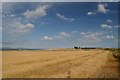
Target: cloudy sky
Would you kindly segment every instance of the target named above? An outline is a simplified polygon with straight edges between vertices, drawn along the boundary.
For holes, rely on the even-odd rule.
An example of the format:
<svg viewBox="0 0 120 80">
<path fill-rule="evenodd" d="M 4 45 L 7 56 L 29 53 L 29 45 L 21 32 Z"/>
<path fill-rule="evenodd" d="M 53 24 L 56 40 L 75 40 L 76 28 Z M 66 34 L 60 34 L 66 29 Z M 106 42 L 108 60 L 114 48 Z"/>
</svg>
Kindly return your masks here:
<svg viewBox="0 0 120 80">
<path fill-rule="evenodd" d="M 0 28 L 1 31 L 2 29 L 2 46 L 4 47 L 19 48 L 59 48 L 68 47 L 79 46 L 83 47 L 87 46 L 106 47 L 118 47 L 118 27 L 119 29 L 118 22 L 118 3 L 112 2 L 111 3 L 105 2 L 100 3 L 96 2 L 79 2 L 75 3 L 65 2 L 59 2 L 57 3 L 53 2 L 49 3 L 35 2 L 23 2 L 25 3 L 19 2 L 3 2 L 2 5 L 2 28 Z"/>
</svg>

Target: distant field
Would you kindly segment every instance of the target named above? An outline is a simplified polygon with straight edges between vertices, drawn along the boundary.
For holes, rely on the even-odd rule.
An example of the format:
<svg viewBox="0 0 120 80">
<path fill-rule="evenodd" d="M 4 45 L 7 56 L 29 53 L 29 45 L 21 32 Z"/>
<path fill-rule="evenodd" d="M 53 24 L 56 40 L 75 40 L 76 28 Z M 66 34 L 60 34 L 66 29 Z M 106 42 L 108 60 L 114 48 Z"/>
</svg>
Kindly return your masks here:
<svg viewBox="0 0 120 80">
<path fill-rule="evenodd" d="M 4 51 L 2 52 L 3 60 L 2 59 L 3 65 L 2 64 L 3 70 L 3 78 L 116 78 L 120 76 L 120 65 L 118 61 L 112 56 L 112 52 L 111 52 L 107 50 L 96 49 L 90 50 L 69 50 L 70 49 L 66 50 L 30 50 L 12 51 Z"/>
</svg>

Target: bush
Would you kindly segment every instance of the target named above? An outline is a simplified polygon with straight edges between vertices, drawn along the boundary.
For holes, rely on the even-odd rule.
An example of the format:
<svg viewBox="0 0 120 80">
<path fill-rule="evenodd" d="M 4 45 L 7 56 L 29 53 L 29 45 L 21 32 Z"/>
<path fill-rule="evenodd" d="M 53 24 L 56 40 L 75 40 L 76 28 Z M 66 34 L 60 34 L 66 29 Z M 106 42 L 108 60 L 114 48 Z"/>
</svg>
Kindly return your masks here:
<svg viewBox="0 0 120 80">
<path fill-rule="evenodd" d="M 120 59 L 120 49 L 113 49 L 112 52 L 113 52 L 113 56 L 118 59 Z"/>
</svg>

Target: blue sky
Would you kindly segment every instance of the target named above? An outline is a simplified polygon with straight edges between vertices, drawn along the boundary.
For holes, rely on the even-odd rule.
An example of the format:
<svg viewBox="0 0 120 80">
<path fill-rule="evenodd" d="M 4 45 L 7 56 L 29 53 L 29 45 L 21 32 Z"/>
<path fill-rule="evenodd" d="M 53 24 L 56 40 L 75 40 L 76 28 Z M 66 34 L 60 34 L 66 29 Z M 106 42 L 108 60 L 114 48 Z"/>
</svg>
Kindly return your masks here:
<svg viewBox="0 0 120 80">
<path fill-rule="evenodd" d="M 117 3 L 113 2 L 107 3 L 109 2 L 104 2 L 100 3 L 96 2 L 54 2 L 47 3 L 37 2 L 23 2 L 25 3 L 19 2 L 3 2 L 2 5 L 2 42 L 3 47 L 20 48 L 63 48 L 77 46 L 86 47 L 84 46 L 109 47 L 118 47 L 118 27 L 119 29 L 118 22 L 118 7 Z"/>
</svg>

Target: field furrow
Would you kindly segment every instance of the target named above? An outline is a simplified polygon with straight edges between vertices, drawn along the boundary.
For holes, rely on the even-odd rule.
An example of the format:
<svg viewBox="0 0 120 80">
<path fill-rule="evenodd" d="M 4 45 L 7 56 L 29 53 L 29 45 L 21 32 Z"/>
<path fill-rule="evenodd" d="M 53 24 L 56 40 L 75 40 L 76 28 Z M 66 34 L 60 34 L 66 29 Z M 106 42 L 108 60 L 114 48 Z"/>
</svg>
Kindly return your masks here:
<svg viewBox="0 0 120 80">
<path fill-rule="evenodd" d="M 109 51 L 102 50 L 98 49 L 94 49 L 94 50 L 56 50 L 55 51 L 49 50 L 41 50 L 31 51 L 27 50 L 19 51 L 3 51 L 2 56 L 3 54 L 3 77 L 6 78 L 105 78 L 103 77 L 110 78 L 115 78 L 119 76 L 118 68 L 119 66 L 118 61 L 116 61 L 113 57 L 111 52 Z"/>
</svg>

